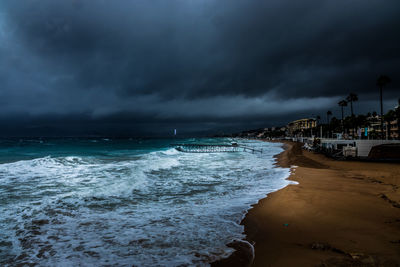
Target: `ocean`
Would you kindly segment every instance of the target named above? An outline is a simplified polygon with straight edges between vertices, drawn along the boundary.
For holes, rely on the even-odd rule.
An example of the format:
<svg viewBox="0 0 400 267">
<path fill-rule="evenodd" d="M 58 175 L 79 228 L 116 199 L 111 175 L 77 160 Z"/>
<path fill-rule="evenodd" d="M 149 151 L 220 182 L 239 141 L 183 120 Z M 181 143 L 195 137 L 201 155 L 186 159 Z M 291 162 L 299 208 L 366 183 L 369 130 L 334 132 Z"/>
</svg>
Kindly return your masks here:
<svg viewBox="0 0 400 267">
<path fill-rule="evenodd" d="M 246 152 L 228 153 L 182 153 L 169 146 L 172 142 L 219 143 L 231 144 L 232 140 L 227 138 L 201 139 L 114 139 L 100 138 L 28 139 L 0 139 L 0 266 L 37 264 L 44 266 L 207 266 L 210 262 L 230 254 L 232 250 L 225 245 L 233 240 L 244 238 L 243 226 L 239 224 L 249 208 L 268 193 L 278 190 L 288 184 L 289 169 L 274 166 L 274 155 L 283 151 L 281 144 L 247 140 L 234 140 L 239 143 L 263 149 L 263 154 Z"/>
</svg>

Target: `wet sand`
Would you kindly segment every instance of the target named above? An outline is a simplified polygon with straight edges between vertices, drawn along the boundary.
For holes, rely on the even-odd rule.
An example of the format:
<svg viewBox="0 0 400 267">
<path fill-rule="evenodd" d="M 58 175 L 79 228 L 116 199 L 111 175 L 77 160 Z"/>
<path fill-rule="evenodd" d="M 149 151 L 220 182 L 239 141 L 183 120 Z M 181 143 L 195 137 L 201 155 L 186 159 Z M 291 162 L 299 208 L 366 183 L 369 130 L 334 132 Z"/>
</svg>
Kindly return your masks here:
<svg viewBox="0 0 400 267">
<path fill-rule="evenodd" d="M 277 165 L 284 167 L 295 166 L 289 179 L 298 182 L 298 185 L 290 185 L 281 190 L 270 194 L 251 209 L 242 222 L 248 242 L 255 242 L 255 258 L 251 266 L 400 266 L 400 164 L 350 161 L 336 161 L 319 154 L 303 151 L 299 143 L 285 142 L 286 150 L 278 156 Z M 246 252 L 238 251 L 229 258 L 213 263 L 212 266 L 246 266 Z"/>
</svg>

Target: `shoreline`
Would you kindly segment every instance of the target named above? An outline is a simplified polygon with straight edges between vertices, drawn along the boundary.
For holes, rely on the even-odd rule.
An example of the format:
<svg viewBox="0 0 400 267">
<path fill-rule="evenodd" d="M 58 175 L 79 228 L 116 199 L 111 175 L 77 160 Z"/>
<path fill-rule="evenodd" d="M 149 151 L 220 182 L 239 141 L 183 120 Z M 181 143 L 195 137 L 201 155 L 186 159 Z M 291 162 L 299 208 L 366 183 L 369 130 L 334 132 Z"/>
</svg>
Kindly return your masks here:
<svg viewBox="0 0 400 267">
<path fill-rule="evenodd" d="M 255 259 L 250 265 L 249 248 L 239 246 L 230 257 L 211 263 L 211 266 L 333 266 L 341 265 L 370 266 L 382 265 L 387 266 L 400 266 L 400 165 L 387 163 L 356 162 L 336 161 L 319 154 L 303 151 L 300 144 L 284 141 L 283 145 L 284 151 L 276 156 L 276 166 L 288 168 L 294 165 L 299 166 L 291 171 L 291 175 L 286 179 L 300 183 L 298 185 L 290 184 L 282 189 L 268 194 L 250 209 L 241 223 L 244 227 L 247 242 L 254 243 Z"/>
</svg>

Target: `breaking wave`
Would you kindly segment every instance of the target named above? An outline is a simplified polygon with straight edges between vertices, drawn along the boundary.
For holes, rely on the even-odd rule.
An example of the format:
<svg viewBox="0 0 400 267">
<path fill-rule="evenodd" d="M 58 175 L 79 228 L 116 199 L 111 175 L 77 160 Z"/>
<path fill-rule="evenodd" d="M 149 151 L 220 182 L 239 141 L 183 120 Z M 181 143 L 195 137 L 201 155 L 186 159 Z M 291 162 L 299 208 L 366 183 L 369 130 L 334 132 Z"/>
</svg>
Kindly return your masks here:
<svg viewBox="0 0 400 267">
<path fill-rule="evenodd" d="M 2 215 L 0 221 L 3 229 L 0 233 L 0 261 L 1 265 L 36 264 L 47 266 L 87 265 L 146 266 L 206 265 L 214 260 L 232 253 L 225 245 L 234 239 L 243 239 L 243 228 L 240 222 L 249 207 L 270 192 L 286 186 L 289 169 L 274 167 L 273 155 L 282 151 L 279 145 L 253 141 L 252 145 L 263 147 L 264 154 L 237 153 L 191 154 L 168 149 L 144 153 L 125 153 L 118 156 L 74 155 L 59 157 L 49 156 L 0 164 L 0 199 Z"/>
</svg>

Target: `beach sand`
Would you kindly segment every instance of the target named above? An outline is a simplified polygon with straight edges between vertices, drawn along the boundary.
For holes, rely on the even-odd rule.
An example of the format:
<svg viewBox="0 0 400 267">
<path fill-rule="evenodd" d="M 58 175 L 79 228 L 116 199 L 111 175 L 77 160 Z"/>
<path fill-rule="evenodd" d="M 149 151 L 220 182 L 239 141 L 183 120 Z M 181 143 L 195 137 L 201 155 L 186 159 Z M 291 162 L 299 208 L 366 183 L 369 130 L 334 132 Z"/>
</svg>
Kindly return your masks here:
<svg viewBox="0 0 400 267">
<path fill-rule="evenodd" d="M 285 142 L 286 150 L 278 156 L 277 165 L 284 167 L 299 166 L 292 169 L 292 174 L 289 179 L 298 182 L 298 185 L 290 185 L 281 190 L 270 194 L 251 209 L 242 222 L 248 242 L 255 242 L 255 259 L 252 266 L 400 266 L 400 164 L 351 161 L 336 161 L 319 154 L 303 151 L 299 143 Z M 215 262 L 211 266 L 246 266 L 245 252 L 237 251 L 231 257 Z"/>
</svg>

